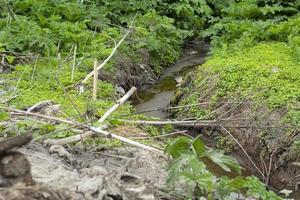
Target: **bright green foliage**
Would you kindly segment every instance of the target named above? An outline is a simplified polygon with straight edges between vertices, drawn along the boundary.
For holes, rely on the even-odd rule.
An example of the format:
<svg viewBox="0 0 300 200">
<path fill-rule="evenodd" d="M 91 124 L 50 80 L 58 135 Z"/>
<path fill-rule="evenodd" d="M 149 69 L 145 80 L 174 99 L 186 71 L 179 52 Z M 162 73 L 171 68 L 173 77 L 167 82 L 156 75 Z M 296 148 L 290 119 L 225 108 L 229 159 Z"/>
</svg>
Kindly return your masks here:
<svg viewBox="0 0 300 200">
<path fill-rule="evenodd" d="M 152 60 L 150 61 L 152 65 L 162 65 L 164 66 L 170 63 L 173 63 L 179 57 L 182 43 L 184 38 L 187 37 L 188 32 L 179 30 L 173 25 L 174 19 L 163 16 L 159 16 L 156 12 L 149 12 L 142 16 L 138 17 L 136 24 L 138 37 L 136 37 L 134 41 L 136 42 L 135 48 L 143 48 L 147 49 L 152 56 Z"/>
<path fill-rule="evenodd" d="M 202 160 L 206 158 L 215 164 L 219 166 L 225 171 L 230 172 L 232 169 L 237 171 L 240 175 L 241 168 L 235 159 L 225 155 L 218 151 L 206 149 L 203 142 L 199 138 L 195 139 L 191 139 L 186 137 L 179 137 L 168 145 L 165 150 L 167 154 L 171 155 L 174 159 L 174 160 L 169 167 L 168 183 L 173 187 L 176 182 L 183 181 L 189 190 L 190 198 L 196 199 L 200 199 L 200 197 L 204 197 L 209 200 L 218 199 L 235 199 L 233 193 L 242 193 L 248 197 L 253 197 L 264 200 L 279 200 L 282 199 L 273 192 L 267 191 L 266 186 L 254 177 L 245 177 L 245 178 L 238 176 L 234 178 L 222 177 L 216 177 L 214 174 Z"/>
<path fill-rule="evenodd" d="M 6 61 L 12 64 L 15 59 L 15 53 L 40 55 L 35 66 L 33 61 L 26 65 L 17 65 L 15 71 L 9 74 L 0 74 L 8 86 L 0 89 L 8 90 L 10 87 L 17 86 L 16 90 L 12 90 L 6 94 L 7 99 L 11 95 L 18 95 L 10 103 L 19 108 L 25 108 L 41 101 L 50 99 L 61 105 L 62 111 L 79 120 L 92 120 L 86 118 L 100 116 L 114 103 L 115 88 L 110 83 L 99 82 L 98 102 L 90 102 L 91 94 L 91 87 L 87 87 L 84 93 L 79 96 L 76 84 L 84 78 L 86 74 L 93 69 L 93 59 L 103 60 L 110 54 L 115 44 L 124 34 L 135 14 L 136 16 L 132 31 L 118 50 L 117 54 L 129 57 L 136 61 L 140 60 L 140 51 L 144 50 L 150 54 L 150 64 L 157 72 L 161 72 L 160 68 L 175 61 L 180 54 L 182 43 L 188 32 L 181 30 L 174 26 L 174 20 L 166 16 L 159 15 L 153 8 L 158 5 L 158 1 L 149 2 L 132 0 L 128 2 L 118 1 L 84 1 L 83 5 L 76 0 L 67 0 L 63 1 L 53 0 L 48 1 L 30 0 L 18 0 L 14 1 L 0 1 L 0 28 L 0 50 L 13 53 L 5 56 Z M 71 80 L 72 61 L 75 48 L 76 46 L 76 67 L 73 80 Z M 130 106 L 124 106 L 118 110 L 124 113 L 130 112 Z M 114 66 L 114 59 L 104 67 L 110 71 Z M 57 59 L 59 52 L 62 60 Z"/>
<path fill-rule="evenodd" d="M 114 104 L 115 87 L 111 84 L 106 82 L 99 81 L 98 86 L 98 100 L 95 102 L 91 102 L 91 86 L 86 86 L 83 94 L 79 95 L 79 91 L 74 85 L 74 83 L 78 82 L 84 78 L 86 74 L 84 71 L 84 66 L 78 68 L 74 74 L 74 80 L 71 82 L 71 62 L 64 62 L 60 63 L 57 59 L 41 59 L 34 65 L 17 65 L 16 70 L 11 73 L 2 75 L 1 78 L 7 79 L 7 83 L 18 88 L 6 94 L 7 97 L 17 95 L 17 98 L 13 99 L 10 103 L 16 107 L 22 109 L 30 106 L 45 100 L 51 100 L 60 105 L 60 109 L 66 114 L 80 121 L 93 120 L 95 116 L 100 116 L 109 108 Z M 129 113 L 132 107 L 127 104 L 120 108 L 116 114 L 119 112 L 124 113 Z M 63 114 L 61 117 L 65 117 Z"/>
<path fill-rule="evenodd" d="M 3 5 L 7 4 L 13 12 L 14 20 L 8 20 L 10 13 L 7 9 L 2 9 L 0 16 L 0 41 L 7 51 L 28 52 L 32 52 L 48 56 L 56 56 L 58 51 L 67 55 L 75 44 L 78 48 L 78 56 L 88 59 L 96 58 L 103 59 L 103 55 L 110 54 L 110 48 L 115 44 L 112 39 L 117 40 L 123 34 L 123 30 L 119 28 L 123 26 L 128 27 L 135 14 L 137 14 L 134 31 L 119 51 L 124 52 L 134 58 L 136 58 L 136 51 L 145 48 L 150 54 L 153 67 L 170 64 L 180 55 L 180 47 L 184 39 L 189 34 L 173 26 L 174 20 L 165 16 L 161 16 L 154 11 L 155 6 L 160 2 L 152 0 L 152 2 L 144 1 L 114 1 L 90 2 L 82 4 L 76 0 L 60 1 L 16 0 L 8 4 L 3 1 Z"/>
<path fill-rule="evenodd" d="M 201 75 L 201 70 L 206 70 L 213 74 L 218 74 L 219 78 L 217 85 L 218 90 L 216 93 L 217 96 L 225 96 L 234 93 L 242 98 L 244 98 L 252 94 L 254 98 L 259 98 L 267 103 L 271 108 L 287 105 L 295 102 L 300 95 L 299 85 L 300 87 L 300 66 L 292 55 L 292 49 L 283 43 L 262 43 L 253 47 L 242 50 L 238 52 L 228 54 L 226 50 L 217 52 L 205 63 L 204 67 L 199 69 Z M 200 74 L 200 79 L 203 79 Z"/>
</svg>

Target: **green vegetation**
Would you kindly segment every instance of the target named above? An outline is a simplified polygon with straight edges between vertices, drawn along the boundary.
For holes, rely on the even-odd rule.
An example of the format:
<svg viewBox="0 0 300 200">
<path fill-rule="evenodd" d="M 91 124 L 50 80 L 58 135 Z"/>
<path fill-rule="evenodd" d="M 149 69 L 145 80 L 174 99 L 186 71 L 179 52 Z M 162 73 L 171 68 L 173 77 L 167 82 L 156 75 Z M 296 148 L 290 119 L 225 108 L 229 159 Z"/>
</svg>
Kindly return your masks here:
<svg viewBox="0 0 300 200">
<path fill-rule="evenodd" d="M 119 97 L 112 82 L 98 81 L 98 101 L 91 101 L 91 82 L 87 83 L 83 93 L 79 94 L 79 83 L 93 68 L 94 59 L 101 61 L 109 56 L 116 43 L 123 37 L 133 21 L 133 26 L 130 33 L 119 49 L 113 59 L 106 65 L 104 70 L 111 72 L 113 78 L 119 60 L 130 60 L 136 64 L 143 59 L 142 50 L 149 55 L 149 69 L 159 76 L 164 67 L 174 62 L 180 56 L 182 46 L 185 40 L 199 38 L 211 40 L 211 54 L 206 63 L 198 68 L 193 81 L 193 86 L 184 88 L 185 96 L 180 102 L 181 105 L 199 103 L 202 95 L 206 94 L 206 100 L 213 102 L 208 109 L 191 108 L 179 111 L 181 116 L 201 118 L 215 108 L 215 103 L 225 99 L 235 101 L 248 99 L 254 102 L 254 107 L 272 110 L 285 109 L 280 121 L 298 128 L 300 124 L 299 100 L 300 96 L 300 17 L 299 13 L 300 5 L 299 0 L 230 0 L 226 1 L 216 0 L 182 0 L 178 1 L 164 0 L 131 0 L 127 1 L 117 0 L 0 0 L 0 39 L 1 77 L 0 94 L 1 99 L 7 100 L 6 104 L 23 110 L 43 100 L 52 100 L 59 105 L 61 113 L 55 113 L 60 117 L 67 117 L 82 122 L 94 123 Z M 218 152 L 205 149 L 202 141 L 179 138 L 169 144 L 165 151 L 175 159 L 170 168 L 170 184 L 182 179 L 190 188 L 191 198 L 203 197 L 210 199 L 222 198 L 229 199 L 232 192 L 241 192 L 247 196 L 263 199 L 279 199 L 274 193 L 266 191 L 265 186 L 254 177 L 240 178 L 217 177 L 208 170 L 203 158 L 210 160 L 227 172 L 233 169 L 240 171 L 240 167 L 236 161 Z M 12 135 L 18 133 L 24 133 L 29 130 L 35 130 L 35 138 L 40 139 L 50 137 L 61 138 L 75 134 L 70 131 L 70 126 L 39 123 L 28 119 L 11 126 L 0 128 L 3 135 Z M 298 159 L 300 139 L 296 137 L 283 152 L 285 156 L 279 157 L 283 162 Z M 161 130 L 150 126 L 145 128 L 151 136 L 156 136 L 161 132 L 171 132 L 172 127 L 165 127 Z M 85 142 L 101 144 L 105 146 L 119 146 L 120 142 L 114 141 L 107 145 L 106 140 L 91 139 Z M 111 116 L 132 112 L 132 106 L 127 103 Z M 233 144 L 224 137 L 219 137 L 218 144 L 227 146 L 227 152 Z M 11 117 L 6 113 L 0 110 L 0 121 L 6 121 Z M 108 121 L 114 125 L 118 125 L 117 120 Z M 265 136 L 272 135 L 268 132 L 258 134 Z M 294 131 L 289 130 L 284 134 L 288 135 Z"/>
<path fill-rule="evenodd" d="M 220 199 L 237 199 L 241 193 L 246 197 L 257 198 L 263 200 L 278 200 L 282 199 L 274 193 L 266 190 L 266 186 L 255 177 L 243 177 L 237 176 L 234 178 L 229 178 L 225 176 L 220 177 L 216 177 L 207 165 L 211 162 L 218 166 L 223 170 L 227 172 L 237 172 L 240 176 L 241 172 L 241 167 L 235 159 L 231 158 L 216 150 L 207 150 L 202 140 L 198 138 L 194 139 L 190 139 L 185 137 L 179 137 L 170 143 L 165 150 L 174 159 L 170 165 L 168 170 L 169 170 L 168 182 L 172 187 L 177 183 L 183 184 L 189 189 L 190 199 L 203 199 L 204 196 L 207 200 Z"/>
<path fill-rule="evenodd" d="M 205 99 L 216 103 L 222 99 L 228 99 L 232 101 L 240 101 L 245 99 L 254 101 L 258 107 L 266 106 L 269 110 L 280 109 L 285 109 L 288 111 L 282 115 L 282 119 L 291 124 L 299 127 L 299 118 L 300 114 L 299 110 L 295 109 L 299 103 L 300 89 L 300 82 L 299 78 L 300 70 L 299 54 L 300 42 L 299 38 L 300 30 L 299 2 L 295 1 L 283 2 L 285 1 L 262 1 L 254 0 L 252 1 L 243 1 L 226 4 L 228 5 L 220 8 L 218 14 L 221 18 L 203 32 L 201 34 L 212 39 L 212 54 L 204 65 L 198 67 L 193 89 L 186 91 L 186 95 L 180 104 L 198 103 L 201 96 L 207 92 L 209 97 Z M 200 118 L 208 113 L 210 109 L 214 109 L 214 105 L 208 110 L 193 108 L 183 114 L 187 115 Z"/>
</svg>

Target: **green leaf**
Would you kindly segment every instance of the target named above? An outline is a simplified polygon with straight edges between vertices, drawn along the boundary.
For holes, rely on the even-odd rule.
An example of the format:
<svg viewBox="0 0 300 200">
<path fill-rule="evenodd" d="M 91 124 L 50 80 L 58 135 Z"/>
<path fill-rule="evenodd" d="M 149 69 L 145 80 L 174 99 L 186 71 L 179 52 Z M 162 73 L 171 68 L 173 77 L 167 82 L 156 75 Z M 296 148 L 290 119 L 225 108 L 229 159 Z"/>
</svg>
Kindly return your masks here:
<svg viewBox="0 0 300 200">
<path fill-rule="evenodd" d="M 211 150 L 207 152 L 205 156 L 213 162 L 218 165 L 224 170 L 227 172 L 231 172 L 231 168 L 232 169 L 236 170 L 240 175 L 241 173 L 241 167 L 237 161 L 235 159 L 225 155 L 222 153 L 218 151 L 214 150 Z"/>
<path fill-rule="evenodd" d="M 6 55 L 6 59 L 10 65 L 11 64 L 12 64 L 15 59 L 15 57 L 13 56 L 8 55 L 7 57 Z"/>
<path fill-rule="evenodd" d="M 167 145 L 165 149 L 165 153 L 169 154 L 170 155 L 174 158 L 177 158 L 182 154 L 188 151 L 190 147 L 191 141 L 189 138 L 185 137 L 178 137 L 178 138 Z"/>
<path fill-rule="evenodd" d="M 202 141 L 199 137 L 195 139 L 192 144 L 192 147 L 196 154 L 200 157 L 205 151 L 205 146 L 203 141 Z"/>
</svg>

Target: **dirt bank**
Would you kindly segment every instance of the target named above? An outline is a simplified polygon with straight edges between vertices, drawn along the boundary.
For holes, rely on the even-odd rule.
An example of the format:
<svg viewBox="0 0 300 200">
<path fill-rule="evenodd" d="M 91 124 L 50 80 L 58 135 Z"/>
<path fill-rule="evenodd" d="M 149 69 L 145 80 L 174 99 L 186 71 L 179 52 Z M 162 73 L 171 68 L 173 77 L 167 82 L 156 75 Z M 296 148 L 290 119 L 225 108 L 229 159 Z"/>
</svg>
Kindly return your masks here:
<svg viewBox="0 0 300 200">
<path fill-rule="evenodd" d="M 260 177 L 263 182 L 278 190 L 286 189 L 290 189 L 296 192 L 300 183 L 299 168 L 300 158 L 294 142 L 299 140 L 299 129 L 284 120 L 288 110 L 283 108 L 271 109 L 264 105 L 260 105 L 248 99 L 241 99 L 225 98 L 215 102 L 209 103 L 205 105 L 189 108 L 181 111 L 177 113 L 177 117 L 186 118 L 194 116 L 187 114 L 196 110 L 198 112 L 203 111 L 202 116 L 207 116 L 203 119 L 215 120 L 218 125 L 210 127 L 198 127 L 192 132 L 194 136 L 202 135 L 207 144 L 212 147 L 221 149 L 234 157 L 252 174 Z M 207 88 L 203 88 L 198 102 L 210 102 L 213 94 L 216 79 L 212 79 L 212 83 Z"/>
<path fill-rule="evenodd" d="M 133 58 L 125 54 L 117 53 L 115 60 L 114 68 L 110 70 L 100 70 L 99 75 L 99 79 L 113 83 L 113 84 L 121 87 L 126 90 L 129 90 L 133 86 L 137 87 L 140 91 L 150 87 L 156 82 L 157 82 L 159 78 L 159 74 L 155 74 L 153 67 L 150 64 L 150 56 L 146 49 L 142 49 L 137 53 L 139 58 Z"/>
</svg>

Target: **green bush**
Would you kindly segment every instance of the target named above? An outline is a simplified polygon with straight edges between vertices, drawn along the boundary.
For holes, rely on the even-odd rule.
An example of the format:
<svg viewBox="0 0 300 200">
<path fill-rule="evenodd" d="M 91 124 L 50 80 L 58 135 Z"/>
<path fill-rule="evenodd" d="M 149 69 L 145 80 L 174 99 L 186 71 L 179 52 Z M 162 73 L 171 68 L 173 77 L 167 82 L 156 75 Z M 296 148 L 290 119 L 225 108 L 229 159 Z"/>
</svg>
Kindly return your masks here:
<svg viewBox="0 0 300 200">
<path fill-rule="evenodd" d="M 174 159 L 168 169 L 168 182 L 171 187 L 173 187 L 179 182 L 187 186 L 189 198 L 194 199 L 203 199 L 203 197 L 209 200 L 220 199 L 233 199 L 232 194 L 242 193 L 245 196 L 265 200 L 278 200 L 282 199 L 273 192 L 268 191 L 265 185 L 259 181 L 256 177 L 242 177 L 238 176 L 234 178 L 230 178 L 225 176 L 219 177 L 215 176 L 213 171 L 207 167 L 208 160 L 218 166 L 223 170 L 227 172 L 237 171 L 241 175 L 241 168 L 236 160 L 219 152 L 220 151 L 206 149 L 206 148 L 202 140 L 198 138 L 192 139 L 185 137 L 180 137 L 169 143 L 165 150 L 167 154 L 171 155 Z"/>
</svg>

